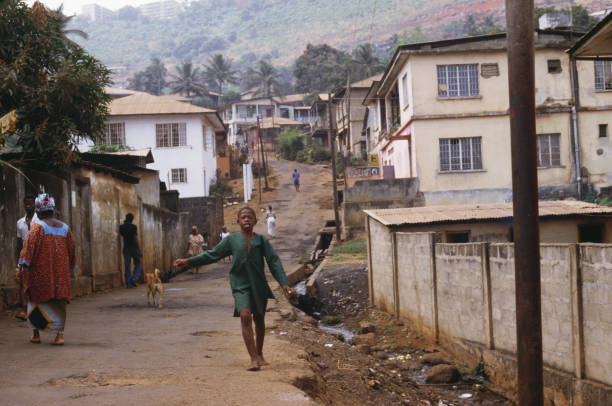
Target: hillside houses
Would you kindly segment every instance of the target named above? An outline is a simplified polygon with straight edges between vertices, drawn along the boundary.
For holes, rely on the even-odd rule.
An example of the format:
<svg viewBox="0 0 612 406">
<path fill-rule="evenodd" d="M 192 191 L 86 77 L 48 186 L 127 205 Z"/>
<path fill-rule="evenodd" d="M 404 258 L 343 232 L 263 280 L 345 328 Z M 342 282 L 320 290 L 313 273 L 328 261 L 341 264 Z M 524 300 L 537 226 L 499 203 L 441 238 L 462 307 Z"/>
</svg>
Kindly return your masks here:
<svg viewBox="0 0 612 406">
<path fill-rule="evenodd" d="M 399 46 L 380 80 L 374 80 L 362 104 L 369 110 L 363 130 L 371 153 L 378 154 L 381 166 L 394 166 L 395 178 L 418 178 L 420 190 L 424 195 L 426 205 L 511 201 L 511 185 L 510 138 L 506 41 L 505 33 Z M 610 70 L 608 61 L 577 61 L 574 65 L 565 51 L 582 35 L 570 31 L 536 30 L 535 38 L 536 98 L 540 197 L 545 198 L 582 197 L 584 184 L 600 189 L 612 186 L 612 148 L 608 127 L 612 111 L 612 94 L 608 90 L 606 78 Z"/>
</svg>

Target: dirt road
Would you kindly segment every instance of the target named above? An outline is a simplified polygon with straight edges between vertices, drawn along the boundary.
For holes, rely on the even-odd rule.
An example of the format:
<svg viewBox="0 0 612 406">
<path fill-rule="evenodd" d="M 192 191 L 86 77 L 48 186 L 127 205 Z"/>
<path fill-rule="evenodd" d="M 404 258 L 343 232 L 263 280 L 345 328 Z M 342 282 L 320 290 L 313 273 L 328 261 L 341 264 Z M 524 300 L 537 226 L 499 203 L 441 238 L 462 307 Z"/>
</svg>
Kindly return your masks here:
<svg viewBox="0 0 612 406">
<path fill-rule="evenodd" d="M 278 339 L 277 312 L 269 312 L 267 318 L 268 332 L 264 352 L 271 365 L 258 372 L 247 372 L 248 357 L 240 334 L 239 319 L 232 317 L 233 304 L 227 276 L 229 264 L 221 263 L 206 267 L 200 275 L 183 274 L 165 285 L 164 308 L 160 310 L 147 306 L 144 286 L 132 290 L 120 289 L 107 293 L 76 299 L 69 305 L 64 347 L 54 347 L 48 344 L 52 337 L 43 334 L 43 344 L 35 345 L 28 342 L 30 331 L 25 324 L 15 320 L 9 312 L 0 316 L 0 394 L 0 405 L 269 405 L 305 405 L 313 403 L 291 383 L 298 378 L 313 375 L 307 363 L 297 357 L 301 350 L 287 341 Z M 296 262 L 311 248 L 317 231 L 329 215 L 329 188 L 321 186 L 330 173 L 322 168 L 283 162 L 271 161 L 277 177 L 278 189 L 265 195 L 278 213 L 277 235 L 273 243 L 286 266 Z M 301 171 L 302 191 L 295 193 L 289 175 L 295 166 Z M 263 221 L 255 231 L 265 232 Z"/>
</svg>

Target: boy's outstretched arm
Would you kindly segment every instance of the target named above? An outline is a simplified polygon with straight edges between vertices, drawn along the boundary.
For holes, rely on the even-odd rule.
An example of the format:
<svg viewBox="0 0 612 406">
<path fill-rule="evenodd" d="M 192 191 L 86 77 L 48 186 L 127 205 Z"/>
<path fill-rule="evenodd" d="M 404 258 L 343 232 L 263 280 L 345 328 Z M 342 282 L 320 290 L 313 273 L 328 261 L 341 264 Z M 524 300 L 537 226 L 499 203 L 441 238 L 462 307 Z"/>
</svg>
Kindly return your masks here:
<svg viewBox="0 0 612 406">
<path fill-rule="evenodd" d="M 231 245 L 228 238 L 224 238 L 213 249 L 205 251 L 198 255 L 188 258 L 175 260 L 174 265 L 177 268 L 182 269 L 188 267 L 195 267 L 210 264 L 218 261 L 232 254 L 231 249 Z"/>
<path fill-rule="evenodd" d="M 281 287 L 285 296 L 286 296 L 289 300 L 292 294 L 292 290 L 289 286 L 289 282 L 288 280 L 280 259 L 272 247 L 269 241 L 264 237 L 263 249 L 264 247 L 264 256 L 271 272 L 274 277 Z"/>
</svg>

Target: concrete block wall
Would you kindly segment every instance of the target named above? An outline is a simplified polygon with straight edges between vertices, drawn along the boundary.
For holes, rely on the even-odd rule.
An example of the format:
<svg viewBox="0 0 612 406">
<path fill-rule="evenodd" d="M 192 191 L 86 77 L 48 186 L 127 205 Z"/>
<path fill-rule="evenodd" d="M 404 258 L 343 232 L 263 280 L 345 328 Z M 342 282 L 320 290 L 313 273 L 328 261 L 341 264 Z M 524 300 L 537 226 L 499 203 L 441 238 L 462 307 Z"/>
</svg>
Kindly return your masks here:
<svg viewBox="0 0 612 406">
<path fill-rule="evenodd" d="M 435 244 L 435 262 L 437 281 L 438 327 L 441 333 L 484 344 L 488 342 L 485 324 L 487 312 L 484 294 L 483 267 L 486 260 L 483 256 L 484 243 L 476 243 L 472 244 Z"/>
<path fill-rule="evenodd" d="M 367 226 L 372 237 L 368 242 L 369 274 L 369 285 L 370 301 L 387 312 L 394 313 L 396 309 L 395 305 L 396 301 L 394 297 L 395 291 L 393 281 L 393 261 L 390 248 L 392 247 L 392 233 L 384 226 L 380 223 L 367 217 L 368 222 Z"/>
<path fill-rule="evenodd" d="M 612 246 L 600 244 L 581 244 L 579 253 L 582 276 L 582 287 L 581 291 L 583 311 L 584 357 L 584 372 L 586 376 L 597 381 L 612 384 L 612 353 L 611 349 L 612 337 Z"/>
<path fill-rule="evenodd" d="M 436 325 L 435 292 L 435 277 L 433 265 L 433 257 L 432 243 L 435 236 L 431 233 L 395 233 L 397 248 L 397 265 L 399 316 L 409 318 L 431 334 L 437 333 L 432 327 Z"/>
<path fill-rule="evenodd" d="M 441 339 L 455 343 L 472 355 L 478 354 L 499 370 L 487 372 L 504 388 L 514 391 L 516 340 L 515 305 L 514 248 L 512 243 L 437 244 L 433 233 L 398 233 L 368 217 L 366 221 L 369 252 L 370 293 L 373 303 L 385 310 L 416 322 L 415 326 L 426 332 L 433 332 Z M 542 244 L 540 249 L 543 338 L 543 357 L 546 368 L 545 381 L 551 397 L 563 396 L 571 404 L 607 405 L 612 398 L 612 353 L 609 349 L 612 342 L 612 253 L 611 244 Z"/>
</svg>

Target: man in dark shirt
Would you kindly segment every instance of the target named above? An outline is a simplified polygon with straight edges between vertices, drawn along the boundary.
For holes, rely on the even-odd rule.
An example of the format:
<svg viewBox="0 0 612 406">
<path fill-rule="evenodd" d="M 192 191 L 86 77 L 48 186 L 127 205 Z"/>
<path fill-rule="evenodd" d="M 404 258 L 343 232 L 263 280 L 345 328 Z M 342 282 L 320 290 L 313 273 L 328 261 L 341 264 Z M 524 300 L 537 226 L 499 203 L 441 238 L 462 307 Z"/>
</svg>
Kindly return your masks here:
<svg viewBox="0 0 612 406">
<path fill-rule="evenodd" d="M 126 287 L 129 288 L 135 287 L 139 278 L 142 267 L 141 260 L 141 253 L 137 238 L 137 227 L 131 223 L 134 218 L 133 214 L 128 213 L 123 224 L 121 225 L 119 230 L 120 234 L 123 238 L 123 253 L 125 264 L 125 273 Z M 132 258 L 134 261 L 134 275 L 131 274 L 131 264 Z"/>
</svg>

